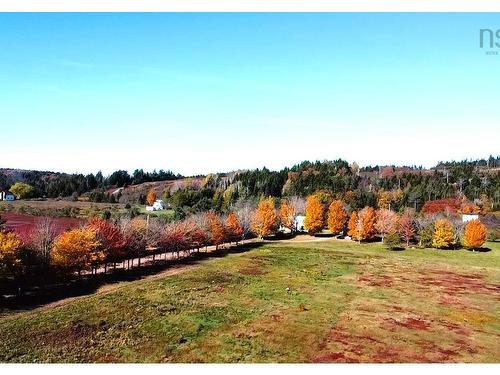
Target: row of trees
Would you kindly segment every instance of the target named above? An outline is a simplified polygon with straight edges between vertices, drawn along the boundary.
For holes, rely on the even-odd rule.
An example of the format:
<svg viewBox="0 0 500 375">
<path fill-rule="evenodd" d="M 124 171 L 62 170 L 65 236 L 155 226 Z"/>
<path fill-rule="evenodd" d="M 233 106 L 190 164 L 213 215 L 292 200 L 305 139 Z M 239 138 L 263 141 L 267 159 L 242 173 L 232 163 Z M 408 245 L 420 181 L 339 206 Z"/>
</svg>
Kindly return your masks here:
<svg viewBox="0 0 500 375">
<path fill-rule="evenodd" d="M 304 225 L 306 230 L 313 235 L 327 229 L 334 235 L 347 235 L 357 241 L 372 241 L 379 235 L 382 241 L 389 247 L 399 247 L 402 241 L 407 247 L 411 244 L 417 244 L 422 247 L 451 248 L 462 245 L 474 249 L 481 247 L 486 240 L 487 232 L 486 226 L 478 220 L 473 220 L 465 224 L 456 218 L 439 215 L 416 215 L 414 210 L 409 208 L 400 213 L 395 212 L 386 208 L 377 209 L 367 206 L 358 211 L 354 210 L 350 212 L 348 206 L 342 201 L 338 199 L 332 199 L 328 192 L 322 191 L 309 196 L 305 203 L 305 214 Z M 265 198 L 260 201 L 257 207 L 253 227 L 254 232 L 261 237 L 268 236 L 276 232 L 280 225 L 292 231 L 296 230 L 294 216 L 298 213 L 296 201 L 293 205 L 290 200 L 281 200 L 280 206 L 276 209 L 273 198 Z"/>
<path fill-rule="evenodd" d="M 146 220 L 142 218 L 122 219 L 116 222 L 95 217 L 87 221 L 83 226 L 58 234 L 52 221 L 46 218 L 39 220 L 33 228 L 21 238 L 18 234 L 0 229 L 0 279 L 20 281 L 34 280 L 41 277 L 68 275 L 90 271 L 95 274 L 101 267 L 105 273 L 109 265 L 116 267 L 117 263 L 123 262 L 123 268 L 130 268 L 130 259 L 137 258 L 140 266 L 142 256 L 151 255 L 156 256 L 173 252 L 179 257 L 182 252 L 189 252 L 213 245 L 217 248 L 227 242 L 238 242 L 251 236 L 250 224 L 254 213 L 243 207 L 237 213 L 233 212 L 223 217 L 212 211 L 192 216 L 187 219 L 168 224 L 162 224 L 158 221 Z"/>
</svg>

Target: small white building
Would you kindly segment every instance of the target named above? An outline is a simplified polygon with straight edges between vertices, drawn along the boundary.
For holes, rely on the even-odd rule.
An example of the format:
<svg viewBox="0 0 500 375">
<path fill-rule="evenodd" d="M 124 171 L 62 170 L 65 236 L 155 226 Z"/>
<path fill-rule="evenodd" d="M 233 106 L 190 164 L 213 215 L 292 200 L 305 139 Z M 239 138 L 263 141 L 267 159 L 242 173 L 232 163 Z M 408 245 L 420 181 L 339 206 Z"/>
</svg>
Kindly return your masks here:
<svg viewBox="0 0 500 375">
<path fill-rule="evenodd" d="M 298 232 L 307 232 L 304 225 L 305 216 L 303 215 L 297 215 L 294 220 L 295 226 L 295 231 Z"/>
<path fill-rule="evenodd" d="M 477 220 L 479 217 L 479 215 L 477 214 L 462 214 L 462 222 L 466 223 L 473 220 Z"/>
<path fill-rule="evenodd" d="M 158 211 L 163 210 L 166 208 L 166 204 L 160 199 L 159 199 L 155 201 L 152 206 L 146 206 L 146 211 Z"/>
<path fill-rule="evenodd" d="M 8 191 L 4 191 L 0 192 L 0 201 L 13 201 L 15 200 L 15 196 L 12 192 Z"/>
</svg>

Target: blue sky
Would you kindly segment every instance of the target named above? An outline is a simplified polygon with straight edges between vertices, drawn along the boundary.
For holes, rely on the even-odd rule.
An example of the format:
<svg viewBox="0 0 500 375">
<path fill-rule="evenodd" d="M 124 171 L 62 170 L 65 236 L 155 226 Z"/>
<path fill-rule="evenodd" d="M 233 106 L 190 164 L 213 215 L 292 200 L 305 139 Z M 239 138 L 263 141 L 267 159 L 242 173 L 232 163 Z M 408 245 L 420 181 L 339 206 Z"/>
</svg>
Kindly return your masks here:
<svg viewBox="0 0 500 375">
<path fill-rule="evenodd" d="M 73 172 L 110 172 L 117 169 L 171 169 L 186 175 L 266 166 L 274 170 L 304 160 L 343 158 L 361 164 L 420 164 L 430 167 L 440 160 L 483 157 L 500 152 L 500 119 L 498 107 L 500 96 L 500 55 L 488 55 L 479 46 L 479 28 L 500 28 L 500 14 L 373 14 L 311 13 L 261 14 L 241 13 L 129 14 L 121 13 L 99 14 L 21 14 L 0 14 L 0 125 L 1 129 L 0 166 Z"/>
</svg>

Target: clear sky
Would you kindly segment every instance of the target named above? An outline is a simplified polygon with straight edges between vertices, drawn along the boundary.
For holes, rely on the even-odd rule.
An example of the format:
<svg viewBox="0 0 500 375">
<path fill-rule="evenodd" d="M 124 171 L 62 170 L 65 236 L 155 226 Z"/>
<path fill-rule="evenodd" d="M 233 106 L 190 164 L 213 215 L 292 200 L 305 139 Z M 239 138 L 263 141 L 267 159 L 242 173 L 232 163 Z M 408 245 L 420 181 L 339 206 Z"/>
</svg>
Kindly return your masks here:
<svg viewBox="0 0 500 375">
<path fill-rule="evenodd" d="M 343 159 L 360 164 L 413 164 L 431 166 L 441 160 L 487 157 L 500 154 L 500 55 L 488 55 L 479 46 L 479 28 L 500 29 L 500 14 L 256 14 L 242 13 L 196 14 L 0 14 L 0 166 L 73 172 L 110 172 L 117 169 L 169 169 L 186 175 L 265 166 L 276 169 L 304 160 Z"/>
</svg>

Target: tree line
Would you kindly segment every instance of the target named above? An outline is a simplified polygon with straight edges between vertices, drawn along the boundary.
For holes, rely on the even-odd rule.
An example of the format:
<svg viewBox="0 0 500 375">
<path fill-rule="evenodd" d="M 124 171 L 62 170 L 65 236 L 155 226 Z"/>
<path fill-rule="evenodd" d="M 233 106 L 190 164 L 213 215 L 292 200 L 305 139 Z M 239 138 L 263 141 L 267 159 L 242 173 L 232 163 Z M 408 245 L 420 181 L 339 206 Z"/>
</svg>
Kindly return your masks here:
<svg viewBox="0 0 500 375">
<path fill-rule="evenodd" d="M 228 214 L 223 214 L 212 210 L 191 214 L 180 220 L 168 223 L 143 217 L 111 219 L 93 217 L 80 227 L 59 234 L 50 218 L 40 218 L 30 231 L 21 235 L 5 229 L 0 218 L 0 279 L 3 285 L 30 285 L 46 281 L 70 278 L 85 272 L 92 274 L 114 268 L 131 269 L 135 258 L 140 266 L 142 257 L 149 256 L 161 258 L 187 256 L 211 245 L 217 249 L 225 243 L 236 243 L 254 237 L 266 238 L 287 232 L 293 235 L 302 229 L 298 227 L 298 217 L 304 216 L 304 229 L 313 236 L 321 232 L 359 242 L 380 240 L 389 249 L 414 246 L 450 249 L 462 247 L 473 249 L 481 248 L 490 232 L 498 237 L 499 220 L 492 221 L 493 229 L 489 229 L 481 220 L 473 220 L 465 224 L 459 218 L 459 213 L 488 213 L 488 208 L 476 206 L 463 196 L 457 211 L 447 210 L 416 213 L 413 208 L 405 208 L 397 212 L 391 204 L 401 194 L 384 192 L 378 195 L 375 206 L 365 206 L 360 209 L 350 201 L 352 194 L 333 193 L 327 190 L 318 190 L 305 199 L 297 196 L 280 198 L 272 197 L 261 197 L 257 202 L 240 200 L 231 205 Z M 147 198 L 152 201 L 157 198 L 151 193 Z"/>
</svg>

